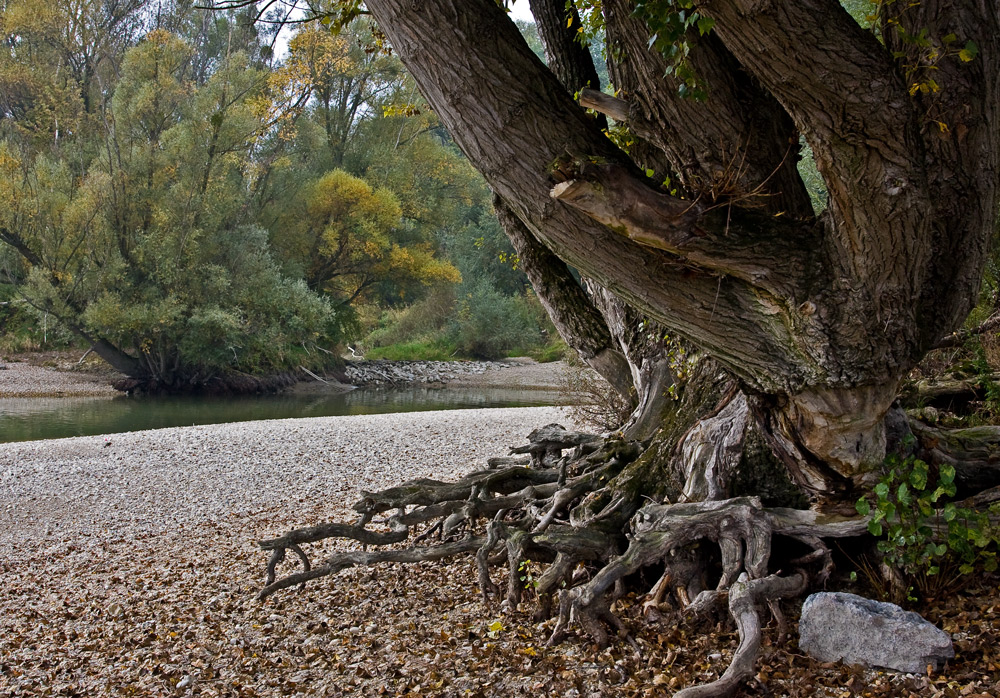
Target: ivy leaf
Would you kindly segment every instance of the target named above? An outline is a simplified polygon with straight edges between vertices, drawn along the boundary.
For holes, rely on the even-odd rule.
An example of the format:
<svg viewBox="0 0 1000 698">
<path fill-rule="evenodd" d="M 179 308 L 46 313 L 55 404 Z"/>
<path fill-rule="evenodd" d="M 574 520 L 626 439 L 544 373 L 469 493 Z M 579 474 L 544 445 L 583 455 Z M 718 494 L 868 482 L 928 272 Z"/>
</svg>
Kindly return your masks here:
<svg viewBox="0 0 1000 698">
<path fill-rule="evenodd" d="M 881 536 L 883 532 L 883 528 L 881 522 L 873 519 L 869 522 L 867 527 L 870 534 L 877 537 Z"/>
<path fill-rule="evenodd" d="M 889 491 L 889 487 L 885 482 L 881 482 L 875 486 L 874 491 L 876 495 L 880 500 L 884 500 L 887 498 Z"/>
<path fill-rule="evenodd" d="M 949 465 L 941 465 L 941 485 L 949 485 L 955 481 L 955 468 Z"/>
<path fill-rule="evenodd" d="M 959 57 L 964 62 L 971 62 L 978 55 L 979 51 L 978 46 L 975 42 L 970 40 L 966 43 L 964 48 L 959 51 Z"/>
<path fill-rule="evenodd" d="M 715 20 L 709 17 L 701 17 L 697 22 L 699 34 L 703 36 L 709 33 L 714 26 Z"/>
<path fill-rule="evenodd" d="M 871 508 L 869 502 L 864 498 L 860 498 L 857 502 L 855 507 L 858 513 L 863 516 L 867 516 L 870 512 Z"/>
</svg>

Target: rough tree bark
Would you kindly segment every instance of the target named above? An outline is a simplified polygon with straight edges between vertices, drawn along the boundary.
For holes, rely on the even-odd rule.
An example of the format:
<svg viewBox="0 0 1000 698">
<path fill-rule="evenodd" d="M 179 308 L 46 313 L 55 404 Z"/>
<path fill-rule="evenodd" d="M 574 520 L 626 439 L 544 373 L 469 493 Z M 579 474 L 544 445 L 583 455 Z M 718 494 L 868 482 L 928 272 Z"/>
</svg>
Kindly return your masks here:
<svg viewBox="0 0 1000 698">
<path fill-rule="evenodd" d="M 958 197 L 976 204 L 943 218 L 929 187 L 928 154 L 981 163 L 995 173 L 998 146 L 988 127 L 995 123 L 996 69 L 994 56 L 952 70 L 957 75 L 934 106 L 938 120 L 966 130 L 944 149 L 922 99 L 910 95 L 899 64 L 833 0 L 817 0 L 778 7 L 739 2 L 707 2 L 699 9 L 716 21 L 713 37 L 699 42 L 723 78 L 707 75 L 711 97 L 703 108 L 681 114 L 704 128 L 718 127 L 721 149 L 698 134 L 675 133 L 669 142 L 721 154 L 703 159 L 710 176 L 714 161 L 738 163 L 737 171 L 774 172 L 773 159 L 748 152 L 749 144 L 765 141 L 790 161 L 795 126 L 811 145 L 831 192 L 831 208 L 821 220 L 779 217 L 733 205 L 679 198 L 656 189 L 626 155 L 605 138 L 528 49 L 502 11 L 486 0 L 438 0 L 402 5 L 374 0 L 368 6 L 456 141 L 530 230 L 556 253 L 630 303 L 708 351 L 753 389 L 783 397 L 782 425 L 807 458 L 842 477 L 859 476 L 879 462 L 885 447 L 881 423 L 903 374 L 936 341 L 959 324 L 974 301 L 984 253 L 996 215 L 995 177 L 970 178 Z M 985 57 L 996 44 L 997 17 L 984 6 L 950 14 L 930 3 L 904 21 L 977 40 Z M 786 117 L 743 125 L 716 103 L 748 104 Z M 805 213 L 802 187 L 781 186 L 790 211 Z M 683 100 L 660 89 L 656 102 L 682 108 Z M 750 137 L 777 129 L 789 134 L 785 139 Z M 773 180 L 793 179 L 788 165 Z M 669 158 L 689 170 L 690 158 Z M 932 253 L 941 249 L 956 251 L 952 257 Z"/>
<path fill-rule="evenodd" d="M 1000 17 L 990 2 L 926 0 L 894 18 L 909 34 L 976 42 L 980 53 L 969 61 L 946 51 L 930 88 L 924 48 L 888 30 L 886 45 L 854 22 L 836 0 L 761 3 L 754 0 L 702 0 L 696 10 L 715 22 L 708 37 L 689 31 L 689 63 L 708 89 L 707 101 L 682 100 L 628 0 L 603 0 L 616 97 L 583 91 L 582 102 L 628 126 L 635 142 L 628 153 L 618 148 L 529 49 L 494 0 L 367 0 L 368 7 L 452 136 L 530 236 L 614 295 L 593 295 L 607 320 L 623 312 L 645 314 L 704 353 L 674 400 L 663 405 L 655 436 L 598 441 L 548 428 L 531 435 L 532 467 L 504 462 L 452 484 L 423 481 L 362 497 L 355 526 L 293 532 L 261 544 L 273 553 L 264 595 L 350 566 L 386 560 L 433 559 L 475 549 L 483 598 L 501 596 L 490 566 L 504 562 L 509 572 L 504 603 L 513 608 L 521 596 L 516 570 L 525 558 L 550 564 L 539 580 L 539 614 L 559 613 L 553 642 L 577 625 L 601 644 L 631 631 L 612 610 L 626 577 L 643 567 L 663 573 L 650 595 L 654 606 L 672 589 L 685 613 L 700 613 L 727 600 L 742 640 L 730 668 L 717 682 L 681 695 L 725 695 L 752 670 L 761 632 L 757 604 L 766 601 L 781 625 L 777 600 L 827 578 L 834 564 L 824 539 L 861 534 L 867 523 L 850 506 L 881 464 L 887 443 L 910 432 L 905 415 L 892 405 L 902 379 L 926 351 L 959 326 L 975 301 L 988 243 L 995 233 L 1000 155 Z M 955 464 L 966 504 L 979 506 L 1000 498 L 1000 473 L 991 456 L 997 429 L 951 433 L 914 424 L 920 454 L 934 464 Z M 411 539 L 409 549 L 335 554 L 323 565 L 276 579 L 274 570 L 288 548 L 307 561 L 299 543 L 333 535 L 368 543 L 373 516 L 395 510 L 388 522 L 394 540 Z M 800 136 L 810 145 L 830 193 L 829 210 L 815 217 L 795 167 Z M 794 560 L 770 561 L 774 537 L 795 540 L 804 553 Z M 579 563 L 592 569 L 589 581 L 572 576 Z M 677 186 L 659 186 L 667 174 Z"/>
<path fill-rule="evenodd" d="M 675 381 L 657 327 L 647 318 L 636 312 L 591 279 L 582 279 L 583 287 L 590 289 L 590 303 L 563 261 L 542 245 L 498 196 L 494 203 L 498 218 L 519 255 L 533 288 L 563 338 L 587 364 L 594 368 L 635 411 L 625 431 L 633 438 L 649 437 L 655 432 L 667 389 Z M 560 0 L 532 0 L 531 7 L 544 48 L 548 67 L 571 95 L 583 91 L 593 92 L 601 86 L 590 50 L 579 40 L 580 18 L 575 8 Z M 602 113 L 598 113 L 595 120 L 599 127 L 606 128 L 608 123 Z"/>
</svg>

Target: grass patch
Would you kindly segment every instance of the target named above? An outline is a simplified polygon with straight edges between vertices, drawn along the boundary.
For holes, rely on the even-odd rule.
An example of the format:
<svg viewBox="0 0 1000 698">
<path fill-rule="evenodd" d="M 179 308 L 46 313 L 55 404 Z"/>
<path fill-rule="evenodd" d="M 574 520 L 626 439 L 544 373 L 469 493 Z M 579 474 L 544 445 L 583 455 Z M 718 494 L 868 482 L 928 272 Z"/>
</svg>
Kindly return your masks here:
<svg viewBox="0 0 1000 698">
<path fill-rule="evenodd" d="M 529 356 L 540 363 L 547 363 L 565 359 L 568 355 L 570 350 L 564 341 L 556 334 L 552 332 L 553 338 L 549 342 L 544 345 L 519 352 L 509 352 L 507 356 Z"/>
</svg>

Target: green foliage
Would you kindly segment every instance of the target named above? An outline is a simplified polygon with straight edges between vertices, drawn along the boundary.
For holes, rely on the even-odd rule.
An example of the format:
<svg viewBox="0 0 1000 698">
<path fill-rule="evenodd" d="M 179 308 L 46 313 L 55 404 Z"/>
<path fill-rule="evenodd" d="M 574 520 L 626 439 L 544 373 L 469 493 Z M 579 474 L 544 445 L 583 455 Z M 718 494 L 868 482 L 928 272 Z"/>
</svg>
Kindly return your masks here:
<svg viewBox="0 0 1000 698">
<path fill-rule="evenodd" d="M 0 61 L 0 97 L 8 114 L 0 138 L 0 229 L 3 271 L 35 308 L 3 311 L 4 327 L 35 347 L 32 322 L 45 317 L 50 338 L 57 317 L 91 341 L 104 340 L 161 382 L 207 379 L 222 371 L 270 371 L 323 358 L 309 347 L 359 332 L 354 304 L 417 309 L 426 322 L 413 324 L 391 310 L 367 342 L 425 356 L 460 353 L 498 356 L 510 351 L 562 351 L 558 341 L 546 346 L 538 304 L 525 294 L 526 280 L 503 233 L 489 211 L 490 192 L 448 137 L 395 57 L 377 48 L 381 37 L 349 1 L 332 21 L 337 33 L 317 25 L 305 26 L 291 41 L 287 60 L 273 66 L 265 45 L 268 29 L 253 25 L 245 8 L 212 14 L 212 23 L 184 4 L 157 15 L 157 29 L 140 40 L 144 3 L 126 1 L 122 15 L 104 19 L 124 27 L 116 37 L 65 37 L 64 27 L 78 20 L 91 27 L 101 3 L 88 0 L 69 8 L 23 0 L 0 7 L 4 27 L 23 37 Z M 107 58 L 75 78 L 71 57 L 93 55 L 97 46 Z M 465 274 L 476 282 L 453 293 Z"/>
<path fill-rule="evenodd" d="M 528 294 L 506 295 L 494 288 L 488 278 L 462 284 L 457 294 L 452 289 L 443 288 L 407 307 L 388 310 L 380 314 L 377 327 L 372 328 L 363 341 L 367 358 L 434 359 L 462 358 L 495 359 L 511 355 L 532 355 L 540 351 L 539 360 L 563 357 L 566 348 L 558 338 L 547 341 L 556 332 L 544 329 L 546 322 L 544 311 L 534 297 Z"/>
<path fill-rule="evenodd" d="M 303 344 L 335 341 L 339 332 L 330 304 L 309 291 L 302 282 L 283 277 L 268 248 L 266 232 L 252 223 L 256 182 L 264 174 L 256 165 L 262 144 L 275 123 L 281 96 L 271 92 L 266 73 L 250 66 L 244 54 L 232 54 L 200 85 L 187 74 L 192 48 L 176 36 L 157 29 L 123 56 L 121 77 L 105 116 L 110 130 L 100 135 L 108 144 L 87 157 L 91 143 L 83 136 L 54 150 L 36 150 L 11 140 L 0 146 L 0 226 L 29 269 L 20 291 L 31 305 L 55 317 L 91 341 L 102 339 L 139 364 L 136 377 L 152 379 L 165 386 L 202 383 L 227 371 L 268 372 L 295 366 Z"/>
<path fill-rule="evenodd" d="M 691 46 L 691 37 L 707 35 L 714 26 L 714 20 L 698 12 L 695 0 L 636 0 L 634 13 L 646 23 L 651 32 L 649 46 L 659 51 L 668 63 L 667 74 L 675 77 L 678 83 L 677 92 L 682 97 L 703 100 L 707 97 L 706 86 L 692 68 L 688 59 Z"/>
<path fill-rule="evenodd" d="M 524 273 L 518 268 L 516 254 L 495 216 L 490 212 L 483 210 L 478 217 L 461 227 L 443 231 L 440 236 L 444 252 L 459 270 L 463 279 L 486 281 L 494 288 L 505 295 L 521 295 L 528 286 Z"/>
<path fill-rule="evenodd" d="M 526 558 L 518 564 L 519 580 L 522 582 L 524 589 L 534 591 L 538 585 L 538 581 L 535 576 L 533 563 L 530 559 Z"/>
<path fill-rule="evenodd" d="M 275 246 L 286 260 L 292 260 L 300 266 L 310 287 L 329 295 L 344 304 L 351 303 L 370 287 L 384 279 L 392 279 L 397 289 L 406 289 L 414 285 L 431 286 L 440 283 L 455 283 L 461 279 L 458 271 L 451 264 L 436 258 L 428 242 L 407 241 L 401 233 L 401 206 L 395 195 L 387 189 L 374 189 L 366 182 L 342 170 L 333 170 L 305 187 L 297 200 L 281 218 L 282 224 L 272 239 Z"/>
<path fill-rule="evenodd" d="M 552 331 L 547 333 L 549 341 L 540 347 L 534 348 L 529 348 L 526 354 L 540 363 L 547 363 L 566 359 L 571 352 L 568 346 L 556 332 Z"/>
<path fill-rule="evenodd" d="M 365 355 L 365 359 L 383 359 L 395 361 L 443 361 L 454 360 L 456 353 L 456 348 L 452 345 L 445 343 L 441 340 L 432 341 L 409 341 L 376 348 L 371 350 Z"/>
<path fill-rule="evenodd" d="M 538 319 L 528 300 L 523 296 L 507 296 L 486 284 L 479 283 L 472 286 L 458 299 L 456 312 L 449 335 L 461 354 L 469 357 L 487 360 L 500 358 L 515 350 L 523 351 L 526 347 L 537 346 L 543 341 Z"/>
<path fill-rule="evenodd" d="M 1000 505 L 994 505 L 988 513 L 958 506 L 949 500 L 956 495 L 955 470 L 951 465 L 941 465 L 935 474 L 927 463 L 911 456 L 902 459 L 895 455 L 886 458 L 887 473 L 874 488 L 871 496 L 859 499 L 856 506 L 859 513 L 869 517 L 868 531 L 879 540 L 877 546 L 887 564 L 900 570 L 912 584 L 926 595 L 940 594 L 960 584 L 975 572 L 991 572 L 997 569 L 997 546 L 1000 541 L 1000 526 L 990 519 L 1000 513 Z"/>
<path fill-rule="evenodd" d="M 335 35 L 318 26 L 306 26 L 291 39 L 289 60 L 281 70 L 282 85 L 299 85 L 309 90 L 311 97 L 283 145 L 268 182 L 262 222 L 270 230 L 272 244 L 288 272 L 304 276 L 311 287 L 332 297 L 341 306 L 354 303 L 378 303 L 384 306 L 412 303 L 439 286 L 457 283 L 461 275 L 442 255 L 442 237 L 461 226 L 482 207 L 487 195 L 478 175 L 450 143 L 395 56 L 361 48 L 369 44 L 373 30 L 369 24 L 358 19 Z"/>
</svg>

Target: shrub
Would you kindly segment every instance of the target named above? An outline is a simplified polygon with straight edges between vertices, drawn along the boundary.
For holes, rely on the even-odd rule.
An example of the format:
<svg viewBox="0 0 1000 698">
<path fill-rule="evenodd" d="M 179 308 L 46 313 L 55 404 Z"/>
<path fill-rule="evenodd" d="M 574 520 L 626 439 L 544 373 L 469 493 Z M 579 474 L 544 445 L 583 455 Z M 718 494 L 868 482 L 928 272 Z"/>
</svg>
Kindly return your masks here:
<svg viewBox="0 0 1000 698">
<path fill-rule="evenodd" d="M 973 573 L 991 572 L 997 569 L 997 546 L 1000 541 L 1000 526 L 990 519 L 1000 513 L 1000 505 L 995 504 L 986 512 L 961 507 L 947 500 L 956 495 L 955 470 L 949 465 L 939 466 L 935 481 L 928 463 L 911 456 L 903 458 L 893 454 L 886 459 L 887 473 L 875 487 L 871 496 L 861 498 L 857 503 L 857 512 L 870 517 L 868 531 L 879 539 L 877 547 L 885 563 L 902 573 L 904 581 L 926 598 L 935 597 L 955 590 L 971 580 Z"/>
<path fill-rule="evenodd" d="M 472 288 L 457 304 L 457 311 L 450 334 L 452 340 L 463 355 L 486 360 L 501 358 L 511 350 L 537 346 L 543 344 L 543 334 L 526 296 L 506 296 L 484 283 Z"/>
</svg>

